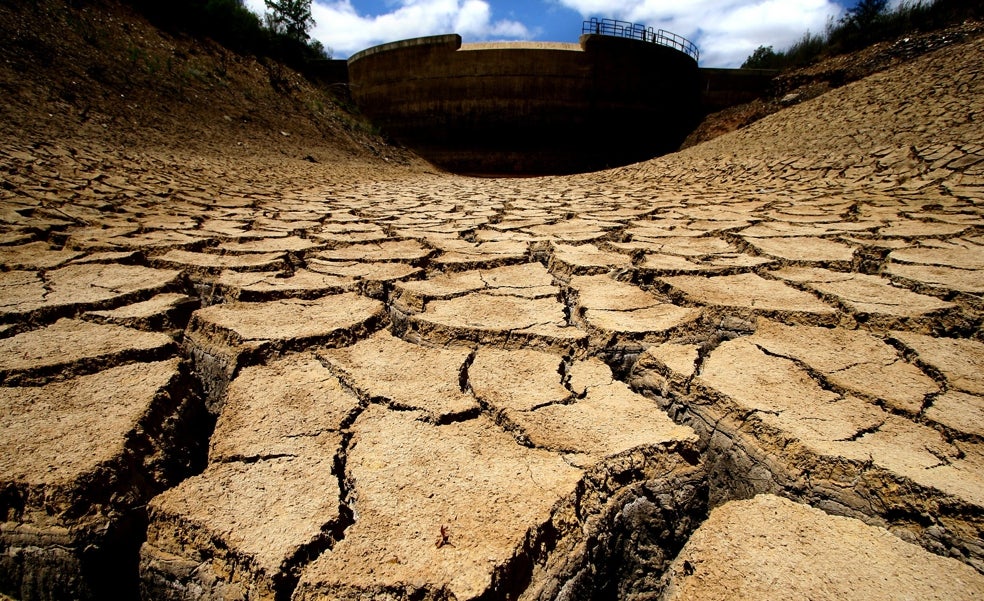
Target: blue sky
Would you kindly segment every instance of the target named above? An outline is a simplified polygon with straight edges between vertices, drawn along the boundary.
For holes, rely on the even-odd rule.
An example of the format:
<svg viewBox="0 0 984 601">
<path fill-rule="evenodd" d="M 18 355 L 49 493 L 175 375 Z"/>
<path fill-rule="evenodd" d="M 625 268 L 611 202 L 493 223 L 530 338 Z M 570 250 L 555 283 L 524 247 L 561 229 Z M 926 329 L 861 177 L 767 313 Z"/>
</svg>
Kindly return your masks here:
<svg viewBox="0 0 984 601">
<path fill-rule="evenodd" d="M 317 24 L 310 33 L 333 51 L 334 58 L 346 58 L 357 51 L 379 44 L 413 37 L 458 32 L 466 43 L 493 40 L 527 40 L 575 42 L 580 34 L 582 21 L 591 17 L 616 18 L 674 32 L 696 42 L 701 52 L 701 67 L 737 67 L 759 45 L 772 45 L 778 50 L 788 47 L 807 31 L 822 33 L 829 19 L 838 19 L 856 0 L 438 0 L 313 0 L 312 11 Z M 259 14 L 265 11 L 263 0 L 246 0 L 246 5 Z"/>
</svg>

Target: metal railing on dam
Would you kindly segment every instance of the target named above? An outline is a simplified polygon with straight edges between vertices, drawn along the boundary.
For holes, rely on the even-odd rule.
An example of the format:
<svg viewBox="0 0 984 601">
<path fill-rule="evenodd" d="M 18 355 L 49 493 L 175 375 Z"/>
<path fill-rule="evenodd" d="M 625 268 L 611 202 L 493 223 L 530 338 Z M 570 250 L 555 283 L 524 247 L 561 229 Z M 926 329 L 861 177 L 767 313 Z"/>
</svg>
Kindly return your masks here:
<svg viewBox="0 0 984 601">
<path fill-rule="evenodd" d="M 644 25 L 611 19 L 602 19 L 592 18 L 583 22 L 582 27 L 582 34 L 590 34 L 629 38 L 652 43 L 673 48 L 683 52 L 699 63 L 699 50 L 695 44 L 682 36 L 661 29 L 655 30 Z"/>
</svg>

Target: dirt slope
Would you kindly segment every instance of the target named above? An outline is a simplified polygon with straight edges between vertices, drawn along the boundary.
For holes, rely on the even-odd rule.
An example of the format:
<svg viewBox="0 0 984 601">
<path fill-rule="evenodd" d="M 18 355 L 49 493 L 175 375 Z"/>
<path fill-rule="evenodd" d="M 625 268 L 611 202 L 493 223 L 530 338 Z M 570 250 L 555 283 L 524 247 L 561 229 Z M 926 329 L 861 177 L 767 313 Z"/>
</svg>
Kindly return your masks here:
<svg viewBox="0 0 984 601">
<path fill-rule="evenodd" d="M 162 33 L 128 7 L 109 1 L 84 2 L 11 0 L 0 5 L 0 31 L 5 42 L 0 45 L 0 137 L 19 143 L 42 144 L 58 141 L 70 145 L 98 145 L 122 151 L 133 149 L 219 155 L 247 161 L 259 155 L 277 155 L 289 159 L 325 162 L 410 163 L 409 155 L 386 145 L 363 120 L 348 111 L 344 88 L 319 89 L 292 70 L 270 60 L 234 54 L 215 42 Z"/>
<path fill-rule="evenodd" d="M 682 149 L 713 139 L 718 136 L 747 126 L 770 114 L 821 95 L 835 88 L 911 61 L 923 55 L 942 48 L 972 40 L 984 34 L 984 22 L 968 20 L 937 31 L 905 35 L 895 40 L 876 43 L 859 51 L 825 58 L 807 66 L 788 70 L 777 76 L 770 90 L 761 98 L 708 115 L 683 143 Z"/>
</svg>

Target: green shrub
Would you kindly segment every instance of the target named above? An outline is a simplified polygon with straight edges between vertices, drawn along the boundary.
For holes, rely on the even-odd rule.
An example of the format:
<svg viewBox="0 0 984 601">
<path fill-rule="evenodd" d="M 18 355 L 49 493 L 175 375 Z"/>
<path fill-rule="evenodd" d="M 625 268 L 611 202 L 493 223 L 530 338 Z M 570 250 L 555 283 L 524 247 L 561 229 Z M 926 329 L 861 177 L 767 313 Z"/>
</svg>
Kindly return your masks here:
<svg viewBox="0 0 984 601">
<path fill-rule="evenodd" d="M 812 62 L 823 53 L 827 45 L 827 35 L 813 34 L 808 31 L 784 53 L 787 67 L 794 67 L 806 65 Z"/>
<path fill-rule="evenodd" d="M 740 68 L 757 69 L 782 69 L 805 65 L 810 63 L 823 52 L 827 45 L 826 35 L 815 35 L 808 31 L 804 36 L 785 51 L 775 52 L 772 46 L 760 46 L 746 59 Z"/>
<path fill-rule="evenodd" d="M 772 46 L 759 46 L 741 65 L 741 69 L 778 69 L 784 67 L 784 55 L 781 53 L 776 53 Z"/>
</svg>

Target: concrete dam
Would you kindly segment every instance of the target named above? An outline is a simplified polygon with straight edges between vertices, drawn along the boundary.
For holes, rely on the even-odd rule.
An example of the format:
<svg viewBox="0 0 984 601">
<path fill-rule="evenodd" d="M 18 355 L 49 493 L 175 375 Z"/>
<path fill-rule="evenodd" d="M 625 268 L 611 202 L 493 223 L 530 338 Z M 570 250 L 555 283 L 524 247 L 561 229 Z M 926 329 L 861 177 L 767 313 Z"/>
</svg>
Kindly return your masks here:
<svg viewBox="0 0 984 601">
<path fill-rule="evenodd" d="M 585 22 L 578 43 L 508 42 L 466 44 L 455 34 L 410 39 L 373 47 L 353 55 L 348 61 L 350 90 L 357 105 L 383 132 L 435 164 L 453 172 L 492 175 L 562 174 L 595 170 L 632 163 L 675 150 L 703 114 L 702 96 L 708 87 L 699 67 L 697 49 L 691 42 L 675 34 L 611 20 Z"/>
</svg>

